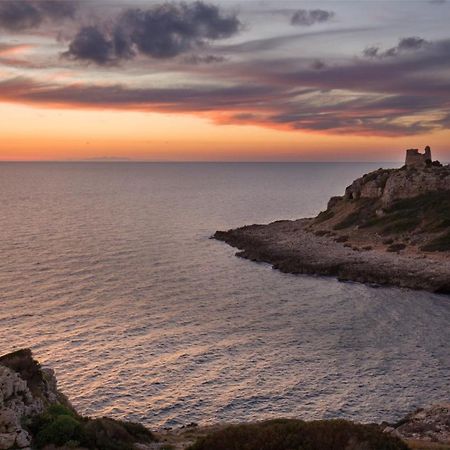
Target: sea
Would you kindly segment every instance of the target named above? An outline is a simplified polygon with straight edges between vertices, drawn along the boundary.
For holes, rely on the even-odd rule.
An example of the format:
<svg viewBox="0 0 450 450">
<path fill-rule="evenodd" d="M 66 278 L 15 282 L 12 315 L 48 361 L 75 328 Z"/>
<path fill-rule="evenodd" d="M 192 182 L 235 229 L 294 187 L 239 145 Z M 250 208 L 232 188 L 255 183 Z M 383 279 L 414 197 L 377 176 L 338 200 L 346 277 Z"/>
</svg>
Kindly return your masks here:
<svg viewBox="0 0 450 450">
<path fill-rule="evenodd" d="M 450 297 L 424 292 L 340 282 L 332 278 L 283 274 L 266 265 L 236 258 L 235 249 L 210 238 L 213 232 L 249 224 L 313 216 L 325 208 L 330 196 L 339 195 L 356 178 L 379 167 L 381 163 L 203 163 L 57 162 L 53 163 L 0 163 L 0 354 L 29 346 L 40 363 L 55 370 L 60 387 L 82 414 L 139 421 L 154 429 L 200 423 L 252 421 L 278 417 L 293 417 L 308 420 L 324 418 L 346 418 L 363 422 L 395 421 L 415 408 L 450 400 Z M 383 167 L 399 167 L 394 162 Z"/>
</svg>

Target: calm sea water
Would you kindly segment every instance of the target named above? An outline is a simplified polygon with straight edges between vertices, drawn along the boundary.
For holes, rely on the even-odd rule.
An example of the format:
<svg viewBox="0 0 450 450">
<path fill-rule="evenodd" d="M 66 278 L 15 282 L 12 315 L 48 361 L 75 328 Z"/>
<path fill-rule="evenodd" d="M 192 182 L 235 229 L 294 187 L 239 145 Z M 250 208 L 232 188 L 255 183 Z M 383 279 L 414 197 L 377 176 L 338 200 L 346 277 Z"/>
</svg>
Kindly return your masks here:
<svg viewBox="0 0 450 450">
<path fill-rule="evenodd" d="M 418 406 L 450 399 L 450 298 L 421 292 L 340 283 L 332 279 L 281 274 L 267 266 L 235 258 L 233 249 L 209 238 L 213 231 L 252 223 L 309 216 L 324 208 L 329 197 L 340 193 L 354 178 L 379 166 L 371 164 L 189 164 L 61 163 L 7 164 L 0 165 L 0 354 L 22 347 L 31 347 L 38 359 L 55 369 L 61 386 L 81 412 L 143 421 L 152 427 L 173 426 L 194 422 L 239 421 L 281 416 L 308 418 L 345 417 L 365 421 L 392 420 Z"/>
</svg>

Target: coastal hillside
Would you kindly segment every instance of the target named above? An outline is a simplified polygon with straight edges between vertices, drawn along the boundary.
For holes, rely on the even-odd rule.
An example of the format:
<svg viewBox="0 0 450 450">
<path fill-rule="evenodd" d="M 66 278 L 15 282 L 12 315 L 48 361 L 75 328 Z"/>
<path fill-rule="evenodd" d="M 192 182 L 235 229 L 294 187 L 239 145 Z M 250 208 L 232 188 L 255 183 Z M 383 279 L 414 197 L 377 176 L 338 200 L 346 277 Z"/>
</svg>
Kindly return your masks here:
<svg viewBox="0 0 450 450">
<path fill-rule="evenodd" d="M 360 177 L 347 187 L 343 196 L 330 198 L 327 208 L 314 218 L 299 219 L 294 221 L 282 220 L 266 225 L 251 225 L 232 230 L 216 232 L 213 237 L 239 249 L 238 256 L 255 261 L 270 263 L 275 268 L 288 273 L 334 276 L 343 281 L 355 281 L 378 285 L 388 285 L 441 293 L 450 295 L 450 166 L 431 160 L 431 151 L 428 147 L 422 155 L 415 149 L 408 150 L 404 166 L 399 169 L 380 169 Z"/>
<path fill-rule="evenodd" d="M 330 198 L 327 209 L 318 215 L 311 223 L 309 229 L 319 234 L 328 234 L 337 240 L 355 248 L 369 247 L 381 250 L 415 253 L 430 252 L 450 252 L 450 165 L 444 166 L 438 162 L 425 161 L 421 164 L 415 161 L 411 163 L 407 158 L 403 167 L 399 169 L 380 169 L 360 177 L 345 189 L 345 194 L 341 197 Z"/>
<path fill-rule="evenodd" d="M 105 417 L 99 418 L 84 417 L 75 410 L 69 401 L 57 388 L 56 379 L 52 370 L 42 368 L 29 349 L 23 349 L 0 357 L 0 450 L 30 449 L 61 450 L 159 450 L 229 450 L 233 449 L 264 450 L 383 450 L 432 449 L 445 449 L 450 441 L 449 405 L 442 405 L 418 411 L 396 424 L 365 425 L 342 420 L 328 420 L 309 422 L 291 419 L 278 419 L 256 423 L 228 425 L 224 424 L 203 427 L 193 424 L 174 430 L 153 432 L 138 423 L 126 422 Z"/>
</svg>

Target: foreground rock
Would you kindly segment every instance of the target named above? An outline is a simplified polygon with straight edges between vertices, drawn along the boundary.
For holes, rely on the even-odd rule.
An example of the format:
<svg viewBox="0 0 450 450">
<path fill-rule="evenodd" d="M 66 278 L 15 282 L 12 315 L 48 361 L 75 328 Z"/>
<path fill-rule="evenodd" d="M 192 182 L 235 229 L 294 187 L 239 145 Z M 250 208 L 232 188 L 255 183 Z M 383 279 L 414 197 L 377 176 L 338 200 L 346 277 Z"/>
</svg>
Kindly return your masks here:
<svg viewBox="0 0 450 450">
<path fill-rule="evenodd" d="M 28 431 L 23 426 L 23 418 L 36 416 L 42 413 L 49 405 L 57 403 L 73 409 L 67 399 L 56 389 L 56 381 L 52 369 L 42 369 L 38 363 L 32 359 L 31 350 L 20 350 L 0 358 L 0 449 L 19 448 L 28 448 L 31 444 L 31 437 Z"/>
<path fill-rule="evenodd" d="M 450 290 L 450 167 L 422 158 L 420 153 L 409 153 L 417 157 L 400 169 L 380 169 L 355 180 L 346 190 L 344 196 L 331 198 L 326 209 L 315 218 L 290 221 L 279 221 L 266 225 L 252 225 L 232 230 L 215 232 L 214 238 L 225 242 L 241 250 L 237 255 L 251 260 L 269 263 L 275 268 L 287 273 L 335 276 L 339 279 L 384 285 L 389 285 L 449 294 Z M 432 155 L 430 150 L 425 155 Z"/>
<path fill-rule="evenodd" d="M 67 399 L 57 388 L 56 379 L 52 370 L 42 368 L 38 362 L 34 360 L 29 349 L 23 349 L 0 357 L 0 450 L 57 447 L 70 443 L 71 449 L 76 447 L 111 450 L 127 450 L 138 444 L 149 445 L 155 440 L 154 436 L 141 425 L 105 418 L 93 419 L 80 417 Z"/>
<path fill-rule="evenodd" d="M 446 404 L 436 405 L 426 408 L 420 409 L 410 414 L 393 427 L 387 427 L 385 431 L 406 440 L 412 441 L 417 440 L 435 443 L 446 444 L 450 445 L 450 403 Z"/>
</svg>

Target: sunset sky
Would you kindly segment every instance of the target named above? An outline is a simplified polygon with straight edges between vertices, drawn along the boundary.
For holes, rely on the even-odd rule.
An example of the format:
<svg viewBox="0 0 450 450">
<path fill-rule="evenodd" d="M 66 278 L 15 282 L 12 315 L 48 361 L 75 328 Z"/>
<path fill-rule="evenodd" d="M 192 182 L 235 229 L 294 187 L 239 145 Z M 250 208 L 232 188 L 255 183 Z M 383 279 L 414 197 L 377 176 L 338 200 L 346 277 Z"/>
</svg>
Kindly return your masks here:
<svg viewBox="0 0 450 450">
<path fill-rule="evenodd" d="M 158 161 L 393 161 L 402 159 L 405 148 L 431 146 L 436 158 L 450 162 L 450 1 L 363 0 L 303 1 L 228 1 L 168 2 L 141 0 L 0 0 L 0 160 L 85 160 L 122 159 Z"/>
</svg>

